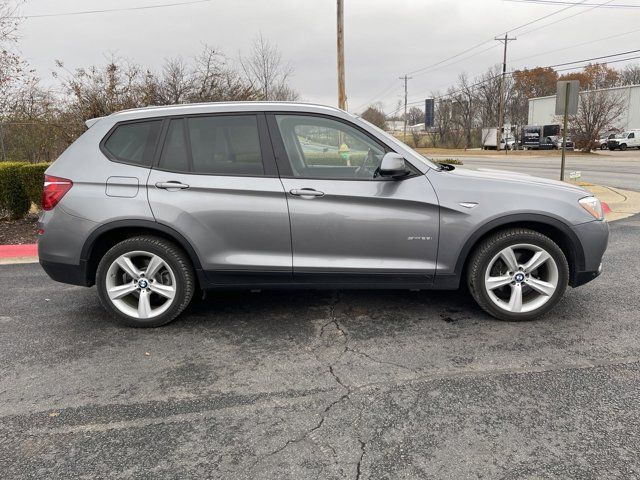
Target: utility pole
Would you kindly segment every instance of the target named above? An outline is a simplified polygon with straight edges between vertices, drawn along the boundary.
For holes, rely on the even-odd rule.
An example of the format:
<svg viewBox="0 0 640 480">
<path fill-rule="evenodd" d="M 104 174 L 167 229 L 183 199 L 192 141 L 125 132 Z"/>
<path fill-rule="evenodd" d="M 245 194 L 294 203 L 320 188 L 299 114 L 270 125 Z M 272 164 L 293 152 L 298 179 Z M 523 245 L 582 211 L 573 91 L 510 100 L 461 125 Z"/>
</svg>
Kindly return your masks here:
<svg viewBox="0 0 640 480">
<path fill-rule="evenodd" d="M 502 68 L 502 73 L 500 87 L 499 112 L 496 139 L 496 150 L 498 151 L 500 147 L 502 138 L 502 129 L 504 125 L 505 82 L 506 71 L 507 49 L 508 42 L 516 40 L 516 37 L 509 38 L 507 33 L 505 33 L 504 37 L 495 37 L 495 40 L 502 42 L 504 44 L 504 48 Z M 507 154 L 507 145 L 505 141 L 505 154 Z"/>
<path fill-rule="evenodd" d="M 409 79 L 412 79 L 412 77 L 408 77 L 406 74 L 402 77 L 399 77 L 399 79 L 404 81 L 404 127 L 403 140 L 406 144 L 407 117 L 407 105 L 408 87 L 407 83 Z"/>
<path fill-rule="evenodd" d="M 338 84 L 338 107 L 341 109 L 346 110 L 345 75 L 344 61 L 344 0 L 337 0 L 337 62 Z"/>
</svg>

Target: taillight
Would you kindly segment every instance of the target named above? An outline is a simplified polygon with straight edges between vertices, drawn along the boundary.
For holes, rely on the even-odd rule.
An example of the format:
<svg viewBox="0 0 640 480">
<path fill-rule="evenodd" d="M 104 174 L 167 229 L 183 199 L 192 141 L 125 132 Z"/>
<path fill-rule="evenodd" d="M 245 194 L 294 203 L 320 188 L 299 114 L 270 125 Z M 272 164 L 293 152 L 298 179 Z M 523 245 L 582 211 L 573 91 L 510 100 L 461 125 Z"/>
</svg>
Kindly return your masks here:
<svg viewBox="0 0 640 480">
<path fill-rule="evenodd" d="M 44 182 L 44 187 L 42 195 L 41 204 L 43 210 L 50 210 L 54 208 L 68 191 L 70 190 L 73 184 L 72 180 L 49 175 L 45 175 Z"/>
</svg>

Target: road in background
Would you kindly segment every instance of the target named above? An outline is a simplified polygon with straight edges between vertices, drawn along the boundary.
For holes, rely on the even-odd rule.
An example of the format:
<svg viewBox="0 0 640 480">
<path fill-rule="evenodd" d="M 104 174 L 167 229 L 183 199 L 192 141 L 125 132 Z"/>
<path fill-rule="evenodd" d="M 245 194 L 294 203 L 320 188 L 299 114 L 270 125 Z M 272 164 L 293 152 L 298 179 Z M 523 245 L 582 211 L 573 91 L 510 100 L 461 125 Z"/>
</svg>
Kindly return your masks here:
<svg viewBox="0 0 640 480">
<path fill-rule="evenodd" d="M 635 150 L 623 152 L 610 152 L 606 151 L 588 155 L 572 155 L 566 157 L 566 180 L 570 171 L 580 171 L 582 175 L 582 181 L 630 190 L 640 191 L 640 151 Z M 474 156 L 471 151 L 468 156 L 444 155 L 425 155 L 429 158 L 433 158 L 436 162 L 438 158 L 459 158 L 463 163 L 465 168 L 477 169 L 482 168 L 505 170 L 559 180 L 560 172 L 560 152 L 555 156 L 538 156 L 534 153 L 530 156 L 516 155 L 482 155 Z"/>
<path fill-rule="evenodd" d="M 602 277 L 578 289 L 570 289 L 554 311 L 534 322 L 499 322 L 481 311 L 466 292 L 322 291 L 218 293 L 188 309 L 181 318 L 166 327 L 145 330 L 120 327 L 114 324 L 99 305 L 95 290 L 55 283 L 36 265 L 0 265 L 0 471 L 3 479 L 30 478 L 196 478 L 241 479 L 550 478 L 637 478 L 640 467 L 640 304 L 638 271 L 640 215 L 613 223 Z"/>
</svg>

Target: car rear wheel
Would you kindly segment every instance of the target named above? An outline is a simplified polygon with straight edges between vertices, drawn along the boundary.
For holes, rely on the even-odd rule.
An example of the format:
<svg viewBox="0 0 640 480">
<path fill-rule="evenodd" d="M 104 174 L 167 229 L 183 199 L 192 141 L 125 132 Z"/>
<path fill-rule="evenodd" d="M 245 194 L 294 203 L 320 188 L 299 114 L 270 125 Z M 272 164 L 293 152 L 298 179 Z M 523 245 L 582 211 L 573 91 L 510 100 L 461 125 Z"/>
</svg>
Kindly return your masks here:
<svg viewBox="0 0 640 480">
<path fill-rule="evenodd" d="M 134 327 L 156 327 L 168 323 L 177 317 L 190 303 L 195 287 L 195 279 L 189 260 L 181 249 L 172 243 L 160 238 L 149 236 L 141 236 L 124 240 L 110 249 L 100 261 L 96 274 L 96 284 L 100 300 L 104 308 L 124 324 Z"/>
<path fill-rule="evenodd" d="M 625 144 L 621 144 L 619 148 L 620 148 L 621 151 L 625 151 L 627 149 L 627 145 Z"/>
<path fill-rule="evenodd" d="M 515 228 L 499 232 L 484 240 L 475 251 L 470 260 L 467 277 L 470 291 L 480 307 L 498 319 L 512 321 L 534 319 L 547 312 L 560 300 L 567 286 L 569 275 L 569 269 L 566 257 L 558 245 L 545 235 L 529 229 Z"/>
</svg>

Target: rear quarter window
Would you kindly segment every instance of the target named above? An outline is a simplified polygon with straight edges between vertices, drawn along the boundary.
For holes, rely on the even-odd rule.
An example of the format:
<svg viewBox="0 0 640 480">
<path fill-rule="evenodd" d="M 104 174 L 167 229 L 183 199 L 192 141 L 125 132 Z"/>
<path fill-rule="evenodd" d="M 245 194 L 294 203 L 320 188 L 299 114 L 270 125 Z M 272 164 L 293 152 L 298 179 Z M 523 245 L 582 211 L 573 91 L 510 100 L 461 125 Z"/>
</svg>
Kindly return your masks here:
<svg viewBox="0 0 640 480">
<path fill-rule="evenodd" d="M 134 165 L 151 167 L 153 155 L 160 131 L 162 120 L 152 120 L 150 121 L 145 121 L 121 124 L 117 125 L 103 142 L 102 147 L 104 153 L 111 159 L 120 162 Z"/>
</svg>

